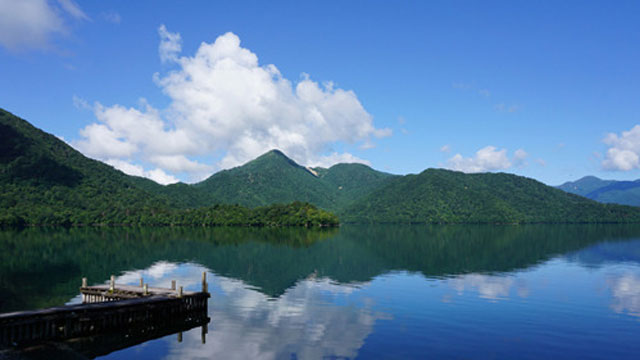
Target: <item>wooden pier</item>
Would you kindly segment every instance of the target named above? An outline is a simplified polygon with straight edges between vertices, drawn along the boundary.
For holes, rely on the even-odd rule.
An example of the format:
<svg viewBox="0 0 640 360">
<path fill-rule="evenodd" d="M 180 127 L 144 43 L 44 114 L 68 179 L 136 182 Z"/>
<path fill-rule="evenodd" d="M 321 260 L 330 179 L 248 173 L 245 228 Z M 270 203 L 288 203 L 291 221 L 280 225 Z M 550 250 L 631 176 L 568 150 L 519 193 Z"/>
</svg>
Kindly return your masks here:
<svg viewBox="0 0 640 360">
<path fill-rule="evenodd" d="M 209 294 L 207 290 L 206 273 L 202 273 L 202 292 L 184 292 L 182 286 L 177 288 L 174 280 L 170 289 L 150 287 L 141 280 L 140 286 L 116 285 L 113 275 L 108 285 L 87 286 L 87 279 L 83 277 L 80 291 L 83 300 L 82 304 L 58 307 L 48 309 L 0 314 L 0 345 L 17 346 L 51 340 L 56 341 L 86 337 L 109 332 L 124 332 L 131 328 L 160 328 L 164 326 L 182 323 L 187 324 L 201 324 L 205 318 L 208 324 L 207 310 Z M 203 342 L 207 330 L 203 327 Z"/>
</svg>

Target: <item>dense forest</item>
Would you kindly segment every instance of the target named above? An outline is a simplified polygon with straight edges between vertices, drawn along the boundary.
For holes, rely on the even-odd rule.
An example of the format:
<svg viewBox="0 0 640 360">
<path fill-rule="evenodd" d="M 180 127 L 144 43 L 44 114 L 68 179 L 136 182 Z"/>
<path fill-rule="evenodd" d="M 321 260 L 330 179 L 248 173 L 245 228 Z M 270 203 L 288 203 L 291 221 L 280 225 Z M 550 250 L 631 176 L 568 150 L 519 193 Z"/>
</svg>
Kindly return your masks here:
<svg viewBox="0 0 640 360">
<path fill-rule="evenodd" d="M 640 208 L 609 204 L 604 204 L 551 187 L 529 178 L 505 173 L 466 174 L 459 172 L 439 169 L 429 169 L 417 175 L 410 175 L 394 179 L 388 184 L 356 202 L 340 213 L 343 221 L 355 222 L 432 223 L 617 223 L 640 222 Z"/>
<path fill-rule="evenodd" d="M 0 109 L 0 226 L 42 225 L 205 225 L 303 226 L 336 225 L 339 217 L 343 222 L 370 223 L 617 223 L 640 222 L 640 208 L 601 203 L 551 187 L 529 178 L 505 173 L 466 174 L 442 169 L 428 169 L 417 175 L 399 176 L 377 171 L 363 164 L 338 164 L 328 168 L 308 168 L 301 166 L 278 150 L 273 150 L 241 166 L 216 173 L 200 183 L 163 186 L 148 179 L 127 175 L 104 163 L 87 158 L 61 140 L 34 127 L 28 122 Z"/>
<path fill-rule="evenodd" d="M 301 226 L 334 225 L 338 223 L 336 216 L 307 203 L 295 202 L 252 208 L 232 204 L 218 205 L 214 201 L 191 210 L 181 198 L 174 199 L 168 194 L 150 192 L 146 187 L 162 187 L 150 180 L 129 176 L 103 163 L 87 158 L 57 138 L 38 129 L 5 111 L 0 110 L 0 226 L 49 225 L 77 226 L 82 225 L 200 225 Z"/>
</svg>

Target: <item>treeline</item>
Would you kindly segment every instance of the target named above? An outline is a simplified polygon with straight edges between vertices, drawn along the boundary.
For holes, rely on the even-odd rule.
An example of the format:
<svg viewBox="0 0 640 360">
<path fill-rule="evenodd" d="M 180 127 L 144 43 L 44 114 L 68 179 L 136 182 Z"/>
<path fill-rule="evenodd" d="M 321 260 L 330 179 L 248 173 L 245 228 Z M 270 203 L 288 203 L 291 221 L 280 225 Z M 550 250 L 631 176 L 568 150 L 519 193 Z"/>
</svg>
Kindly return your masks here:
<svg viewBox="0 0 640 360">
<path fill-rule="evenodd" d="M 63 208 L 55 210 L 49 207 L 31 208 L 27 211 L 12 211 L 5 209 L 0 214 L 0 227 L 51 226 L 198 226 L 293 226 L 315 227 L 334 226 L 339 225 L 339 220 L 335 215 L 307 203 L 294 202 L 289 204 L 276 204 L 262 207 L 250 208 L 238 205 L 216 205 L 209 207 L 193 209 L 172 209 L 165 207 L 153 208 L 149 207 L 118 209 L 113 209 L 102 211 L 83 211 L 76 209 Z"/>
</svg>

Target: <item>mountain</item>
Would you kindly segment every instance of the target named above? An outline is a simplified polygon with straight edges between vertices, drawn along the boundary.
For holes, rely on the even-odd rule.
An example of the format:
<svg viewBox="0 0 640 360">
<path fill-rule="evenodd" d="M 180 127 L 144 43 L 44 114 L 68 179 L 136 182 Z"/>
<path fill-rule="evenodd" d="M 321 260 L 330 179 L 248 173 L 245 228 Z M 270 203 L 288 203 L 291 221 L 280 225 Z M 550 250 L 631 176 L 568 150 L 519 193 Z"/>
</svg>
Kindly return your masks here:
<svg viewBox="0 0 640 360">
<path fill-rule="evenodd" d="M 449 223 L 515 223 L 560 222 L 640 222 L 640 209 L 621 205 L 603 204 L 551 187 L 529 178 L 503 173 L 466 174 L 442 169 L 428 169 L 417 175 L 409 175 L 393 179 L 384 186 L 352 204 L 338 213 L 343 221 L 352 222 Z"/>
<path fill-rule="evenodd" d="M 130 176 L 108 165 L 86 157 L 56 137 L 40 130 L 10 113 L 0 109 L 0 210 L 0 226 L 41 225 L 95 225 L 100 224 L 123 225 L 333 225 L 337 223 L 336 217 L 309 204 L 297 202 L 286 205 L 273 205 L 251 209 L 235 205 L 220 205 L 209 201 L 212 195 L 202 193 L 195 187 L 181 183 L 165 187 L 147 179 Z M 197 209 L 188 209 L 196 203 L 201 206 Z"/>
<path fill-rule="evenodd" d="M 326 182 L 321 181 L 308 169 L 299 165 L 278 150 L 272 150 L 253 160 L 241 166 L 227 170 L 220 171 L 203 181 L 194 185 L 195 188 L 200 190 L 219 203 L 235 203 L 251 207 L 260 206 L 275 203 L 285 203 L 297 200 L 312 203 L 323 208 L 335 208 L 335 194 Z"/>
<path fill-rule="evenodd" d="M 49 224 L 86 225 L 93 224 L 182 225 L 305 225 L 336 224 L 336 217 L 314 206 L 336 212 L 345 222 L 445 223 L 601 222 L 640 222 L 640 208 L 600 203 L 548 186 L 528 178 L 506 174 L 470 174 L 438 169 L 429 169 L 417 175 L 398 176 L 377 171 L 363 164 L 338 164 L 328 168 L 308 168 L 301 166 L 278 150 L 273 150 L 241 166 L 218 172 L 197 185 L 179 184 L 163 186 L 147 179 L 129 176 L 101 162 L 87 158 L 59 139 L 38 129 L 6 111 L 0 111 L 0 224 Z M 615 182 L 593 190 L 594 178 L 581 187 L 602 196 L 636 190 L 634 182 Z"/>
<path fill-rule="evenodd" d="M 332 211 L 342 208 L 357 199 L 373 191 L 395 175 L 377 171 L 363 164 L 338 164 L 328 168 L 307 168 L 300 165 L 278 150 L 272 150 L 241 166 L 216 173 L 204 181 L 193 185 L 207 201 L 215 203 L 239 204 L 251 207 L 295 201 L 308 202 Z"/>
<path fill-rule="evenodd" d="M 568 182 L 556 187 L 567 192 L 582 196 L 585 196 L 593 191 L 606 186 L 610 184 L 616 182 L 612 180 L 603 180 L 598 178 L 594 176 L 586 176 L 582 178 L 573 182 Z"/>
<path fill-rule="evenodd" d="M 0 108 L 0 195 L 0 207 L 3 211 L 1 216 L 19 218 L 29 223 L 78 223 L 99 222 L 103 219 L 117 220 L 146 209 L 164 208 L 169 201 L 159 196 L 155 196 L 135 186 L 131 177 L 101 162 L 87 158 L 54 136 L 37 129 L 27 122 L 5 111 Z M 80 209 L 83 214 L 73 209 Z"/>
<path fill-rule="evenodd" d="M 640 180 L 628 181 L 602 180 L 593 176 L 587 176 L 573 182 L 567 182 L 557 187 L 565 191 L 583 196 L 604 203 L 614 203 L 635 206 L 640 206 Z"/>
<path fill-rule="evenodd" d="M 313 169 L 318 174 L 319 178 L 330 184 L 331 188 L 336 192 L 336 210 L 344 207 L 370 193 L 374 190 L 382 186 L 392 179 L 398 177 L 398 175 L 393 175 L 388 173 L 377 171 L 364 164 L 352 163 L 348 164 L 336 164 L 328 169 L 318 168 Z"/>
</svg>

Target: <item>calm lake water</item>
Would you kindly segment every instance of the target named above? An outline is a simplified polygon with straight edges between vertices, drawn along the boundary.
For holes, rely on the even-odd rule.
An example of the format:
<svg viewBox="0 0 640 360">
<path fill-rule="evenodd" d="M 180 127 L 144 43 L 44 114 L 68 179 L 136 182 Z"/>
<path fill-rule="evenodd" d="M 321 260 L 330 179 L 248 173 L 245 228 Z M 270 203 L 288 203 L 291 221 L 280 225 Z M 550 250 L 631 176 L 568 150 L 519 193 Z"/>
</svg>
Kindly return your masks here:
<svg viewBox="0 0 640 360">
<path fill-rule="evenodd" d="M 70 229 L 28 229 L 20 232 L 0 231 L 0 313 L 77 303 L 81 277 L 88 277 L 90 284 L 105 283 L 113 273 L 117 283 L 137 284 L 141 275 L 152 286 L 169 287 L 172 279 L 189 290 L 199 290 L 202 271 L 208 272 L 210 293 L 208 334 L 203 345 L 200 327 L 184 332 L 179 343 L 177 333 L 107 354 L 105 359 L 325 359 L 521 358 L 640 359 L 640 226 L 606 225 L 529 225 L 525 226 L 345 226 L 334 230 L 217 228 Z"/>
</svg>

